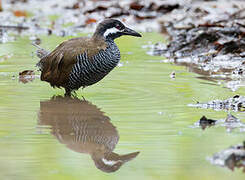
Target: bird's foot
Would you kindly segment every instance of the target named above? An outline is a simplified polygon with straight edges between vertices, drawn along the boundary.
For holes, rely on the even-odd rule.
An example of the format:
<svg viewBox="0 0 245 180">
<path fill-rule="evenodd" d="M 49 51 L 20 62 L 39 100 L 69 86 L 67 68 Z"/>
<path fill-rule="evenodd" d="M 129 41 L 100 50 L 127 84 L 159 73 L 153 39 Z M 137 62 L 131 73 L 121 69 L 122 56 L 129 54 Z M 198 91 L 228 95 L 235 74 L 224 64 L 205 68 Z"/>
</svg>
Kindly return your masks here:
<svg viewBox="0 0 245 180">
<path fill-rule="evenodd" d="M 65 92 L 65 97 L 71 97 L 71 91 L 66 89 Z"/>
<path fill-rule="evenodd" d="M 74 98 L 77 98 L 77 94 L 74 90 L 73 93 L 70 95 Z"/>
</svg>

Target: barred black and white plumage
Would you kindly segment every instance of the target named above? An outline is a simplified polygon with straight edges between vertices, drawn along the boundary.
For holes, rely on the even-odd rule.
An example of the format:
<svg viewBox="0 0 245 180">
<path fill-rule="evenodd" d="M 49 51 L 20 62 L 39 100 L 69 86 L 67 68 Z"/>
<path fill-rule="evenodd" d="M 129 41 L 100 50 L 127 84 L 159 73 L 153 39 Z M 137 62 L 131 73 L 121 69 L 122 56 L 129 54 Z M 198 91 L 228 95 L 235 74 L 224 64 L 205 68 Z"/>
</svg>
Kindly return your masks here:
<svg viewBox="0 0 245 180">
<path fill-rule="evenodd" d="M 120 52 L 117 46 L 113 40 L 123 35 L 127 35 L 141 37 L 141 35 L 133 30 L 126 27 L 119 21 L 114 19 L 106 19 L 100 23 L 97 27 L 95 32 L 91 38 L 85 37 L 74 38 L 63 42 L 55 49 L 51 52 L 45 51 L 42 48 L 38 47 L 39 49 L 37 54 L 41 59 L 37 64 L 41 71 L 41 80 L 49 82 L 52 87 L 63 87 L 66 91 L 66 95 L 70 96 L 72 91 L 79 89 L 81 87 L 85 87 L 96 83 L 105 77 L 112 69 L 116 67 L 120 59 Z"/>
<path fill-rule="evenodd" d="M 93 84 L 99 81 L 107 75 L 110 71 L 116 67 L 120 60 L 120 52 L 117 46 L 114 42 L 113 40 L 107 40 L 108 47 L 104 50 L 99 51 L 97 54 L 90 58 L 88 57 L 86 52 L 77 56 L 77 62 L 73 67 L 71 73 L 69 77 L 69 82 L 68 87 L 67 87 L 70 91 L 79 89 L 81 87 L 85 87 Z"/>
</svg>

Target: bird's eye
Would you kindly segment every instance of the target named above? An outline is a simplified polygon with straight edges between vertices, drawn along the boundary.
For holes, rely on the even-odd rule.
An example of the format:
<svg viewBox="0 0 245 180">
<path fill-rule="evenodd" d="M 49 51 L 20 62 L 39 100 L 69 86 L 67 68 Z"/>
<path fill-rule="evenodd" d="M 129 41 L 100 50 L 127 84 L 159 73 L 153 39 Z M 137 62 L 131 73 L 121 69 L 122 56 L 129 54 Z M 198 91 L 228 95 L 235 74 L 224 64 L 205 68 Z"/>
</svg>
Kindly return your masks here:
<svg viewBox="0 0 245 180">
<path fill-rule="evenodd" d="M 121 30 L 121 27 L 118 23 L 115 27 L 119 30 Z"/>
</svg>

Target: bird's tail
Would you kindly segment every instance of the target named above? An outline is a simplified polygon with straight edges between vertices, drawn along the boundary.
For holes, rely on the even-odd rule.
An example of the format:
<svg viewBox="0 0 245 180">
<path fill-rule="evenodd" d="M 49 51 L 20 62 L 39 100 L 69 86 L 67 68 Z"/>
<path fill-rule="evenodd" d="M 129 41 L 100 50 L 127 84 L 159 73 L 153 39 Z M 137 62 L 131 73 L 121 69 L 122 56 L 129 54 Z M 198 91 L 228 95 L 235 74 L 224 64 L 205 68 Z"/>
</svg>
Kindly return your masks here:
<svg viewBox="0 0 245 180">
<path fill-rule="evenodd" d="M 37 57 L 40 58 L 40 61 L 35 65 L 41 69 L 39 70 L 42 70 L 42 66 L 41 59 L 42 59 L 50 53 L 46 50 L 42 48 L 38 45 L 34 43 L 31 44 L 37 48 L 36 53 Z"/>
</svg>

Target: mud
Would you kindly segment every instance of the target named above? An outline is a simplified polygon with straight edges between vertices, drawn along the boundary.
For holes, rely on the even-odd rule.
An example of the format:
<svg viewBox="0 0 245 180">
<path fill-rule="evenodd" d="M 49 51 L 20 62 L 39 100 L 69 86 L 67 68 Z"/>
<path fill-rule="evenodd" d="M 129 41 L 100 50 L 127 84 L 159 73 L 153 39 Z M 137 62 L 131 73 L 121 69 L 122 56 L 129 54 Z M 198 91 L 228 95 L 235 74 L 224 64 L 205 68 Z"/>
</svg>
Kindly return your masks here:
<svg viewBox="0 0 245 180">
<path fill-rule="evenodd" d="M 181 7 L 183 3 L 181 0 L 174 2 L 169 0 L 167 1 L 154 0 L 148 1 L 124 0 L 110 0 L 112 1 L 104 0 L 105 1 L 97 0 L 86 0 L 88 1 L 76 0 L 67 1 L 59 0 L 55 1 L 45 0 L 44 1 L 30 0 L 21 1 L 17 0 L 8 0 L 3 2 L 2 7 L 3 7 L 0 13 L 0 43 L 4 43 L 9 41 L 13 41 L 12 34 L 23 35 L 28 35 L 33 39 L 38 38 L 41 34 L 48 35 L 54 34 L 58 36 L 74 36 L 78 33 L 83 32 L 83 33 L 87 32 L 91 33 L 94 29 L 97 23 L 106 18 L 117 18 L 137 30 L 144 31 L 158 31 L 160 26 L 157 20 L 160 17 L 171 12 L 172 11 Z"/>
<path fill-rule="evenodd" d="M 152 55 L 165 56 L 168 60 L 168 62 L 172 62 L 178 65 L 187 66 L 190 71 L 201 75 L 201 77 L 209 77 L 208 81 L 211 79 L 218 82 L 221 80 L 225 87 L 229 88 L 235 92 L 239 87 L 244 85 L 242 82 L 244 78 L 245 62 L 245 11 L 245 2 L 241 1 L 234 1 L 221 0 L 217 1 L 209 1 L 205 2 L 201 1 L 196 1 L 175 10 L 161 17 L 159 20 L 161 24 L 163 33 L 169 36 L 169 43 L 166 45 L 159 43 L 145 47 L 151 49 L 147 52 Z"/>
</svg>

